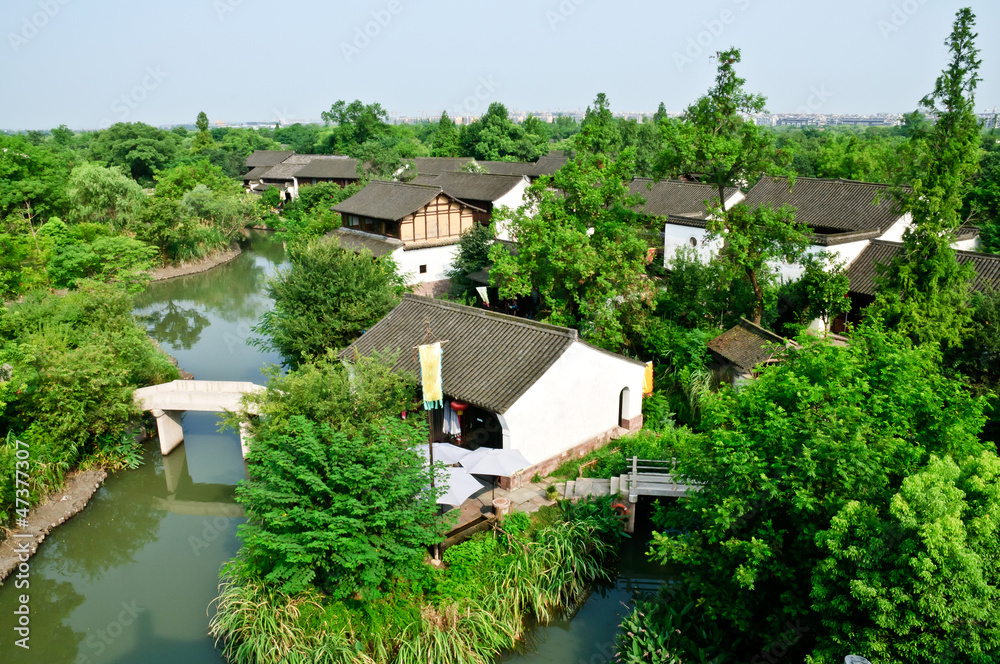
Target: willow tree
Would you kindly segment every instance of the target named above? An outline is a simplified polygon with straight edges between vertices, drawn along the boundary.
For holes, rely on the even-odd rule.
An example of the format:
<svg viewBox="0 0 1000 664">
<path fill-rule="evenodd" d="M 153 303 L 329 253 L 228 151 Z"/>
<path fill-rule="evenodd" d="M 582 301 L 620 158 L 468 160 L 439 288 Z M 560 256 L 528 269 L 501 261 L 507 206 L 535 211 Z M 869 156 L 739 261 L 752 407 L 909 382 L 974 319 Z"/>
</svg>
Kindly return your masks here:
<svg viewBox="0 0 1000 664">
<path fill-rule="evenodd" d="M 910 190 L 900 194 L 904 210 L 912 214 L 912 223 L 903 236 L 903 250 L 882 276 L 882 290 L 872 312 L 919 342 L 939 342 L 949 345 L 956 345 L 967 331 L 971 318 L 968 302 L 969 282 L 974 275 L 972 265 L 959 265 L 951 244 L 962 223 L 961 211 L 963 198 L 979 168 L 980 148 L 980 126 L 974 111 L 974 96 L 980 63 L 974 41 L 977 36 L 973 31 L 975 17 L 970 8 L 963 8 L 957 13 L 952 32 L 945 42 L 951 54 L 949 65 L 936 80 L 934 90 L 920 101 L 921 108 L 937 120 L 931 128 L 912 137 L 907 150 L 913 167 Z"/>
</svg>

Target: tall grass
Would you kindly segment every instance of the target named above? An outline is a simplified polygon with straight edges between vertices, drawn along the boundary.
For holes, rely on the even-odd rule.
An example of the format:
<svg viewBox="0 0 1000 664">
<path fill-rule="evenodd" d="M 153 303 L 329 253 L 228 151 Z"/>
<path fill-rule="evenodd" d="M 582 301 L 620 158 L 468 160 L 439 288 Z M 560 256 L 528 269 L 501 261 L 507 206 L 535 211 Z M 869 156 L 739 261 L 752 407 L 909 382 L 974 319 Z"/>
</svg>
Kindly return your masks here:
<svg viewBox="0 0 1000 664">
<path fill-rule="evenodd" d="M 612 552 L 612 545 L 603 539 L 606 522 L 587 516 L 555 522 L 532 533 L 489 533 L 480 537 L 497 538 L 486 547 L 473 541 L 453 547 L 473 546 L 489 552 L 485 557 L 453 555 L 454 567 L 440 572 L 439 590 L 401 587 L 382 599 L 365 602 L 352 601 L 324 604 L 324 597 L 306 593 L 291 598 L 251 580 L 223 582 L 210 632 L 225 644 L 225 656 L 235 664 L 319 662 L 369 664 L 410 664 L 436 662 L 455 664 L 489 664 L 504 650 L 511 649 L 523 638 L 526 620 L 550 621 L 560 609 L 579 603 L 593 581 L 607 576 L 602 564 Z M 230 569 L 230 579 L 246 578 Z"/>
</svg>

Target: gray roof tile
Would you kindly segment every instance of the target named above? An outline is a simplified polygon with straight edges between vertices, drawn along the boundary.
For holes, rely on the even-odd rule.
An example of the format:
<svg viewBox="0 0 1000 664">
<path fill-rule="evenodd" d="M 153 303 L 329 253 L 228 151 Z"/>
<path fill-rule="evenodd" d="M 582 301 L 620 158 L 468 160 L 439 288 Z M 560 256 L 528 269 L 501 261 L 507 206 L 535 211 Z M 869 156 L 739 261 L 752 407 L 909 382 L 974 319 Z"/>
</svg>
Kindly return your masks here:
<svg viewBox="0 0 1000 664">
<path fill-rule="evenodd" d="M 787 178 L 777 178 L 763 177 L 747 194 L 744 203 L 752 207 L 770 203 L 775 208 L 786 204 L 796 208 L 795 220 L 819 232 L 878 230 L 884 232 L 902 216 L 894 199 L 885 185 L 840 179 L 836 180 L 799 177 L 794 179 L 794 185 L 789 189 Z"/>
<path fill-rule="evenodd" d="M 645 199 L 645 204 L 637 209 L 644 214 L 656 217 L 667 217 L 673 215 L 704 219 L 708 214 L 705 201 L 717 198 L 718 190 L 712 185 L 671 180 L 654 181 L 646 178 L 636 178 L 630 185 L 629 194 Z M 725 189 L 727 199 L 739 191 L 735 186 Z"/>
<path fill-rule="evenodd" d="M 882 241 L 872 241 L 847 268 L 851 293 L 872 296 L 878 295 L 878 290 L 875 282 L 878 272 L 876 266 L 880 264 L 888 265 L 903 248 L 903 243 Z M 981 291 L 989 288 L 1000 289 L 1000 256 L 978 252 L 964 251 L 956 251 L 956 258 L 959 263 L 964 264 L 971 262 L 975 267 L 977 275 L 973 281 L 972 286 L 973 291 Z"/>
<path fill-rule="evenodd" d="M 356 353 L 368 356 L 374 351 L 398 352 L 396 369 L 417 372 L 418 368 L 414 347 L 424 343 L 429 323 L 431 341 L 448 340 L 443 346 L 443 389 L 447 395 L 497 413 L 504 413 L 547 371 L 578 338 L 577 330 L 550 325 L 444 301 L 407 294 L 401 303 L 349 347 L 341 351 L 341 357 L 350 358 Z"/>
<path fill-rule="evenodd" d="M 772 361 L 784 353 L 789 341 L 745 319 L 741 320 L 736 326 L 726 331 L 708 343 L 708 348 L 745 371 L 750 371 L 760 363 Z"/>
<path fill-rule="evenodd" d="M 254 168 L 261 166 L 273 166 L 279 164 L 290 156 L 294 154 L 294 151 L 283 151 L 261 150 L 257 150 L 247 157 L 246 162 L 247 167 Z"/>
</svg>

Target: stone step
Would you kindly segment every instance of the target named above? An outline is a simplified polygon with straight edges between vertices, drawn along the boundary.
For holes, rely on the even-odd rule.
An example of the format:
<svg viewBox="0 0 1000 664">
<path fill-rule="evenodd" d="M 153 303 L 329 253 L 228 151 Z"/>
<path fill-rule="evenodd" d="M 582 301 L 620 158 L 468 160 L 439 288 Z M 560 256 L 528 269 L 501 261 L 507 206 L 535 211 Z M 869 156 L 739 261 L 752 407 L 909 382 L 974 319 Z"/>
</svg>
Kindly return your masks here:
<svg viewBox="0 0 1000 664">
<path fill-rule="evenodd" d="M 610 491 L 610 479 L 594 479 L 592 487 L 593 495 L 603 497 L 609 495 Z"/>
<path fill-rule="evenodd" d="M 613 477 L 610 479 L 609 490 L 609 494 L 613 497 L 619 495 L 620 487 L 620 477 Z"/>
<path fill-rule="evenodd" d="M 564 499 L 573 499 L 575 492 L 575 481 L 571 480 L 566 482 L 563 494 Z"/>
<path fill-rule="evenodd" d="M 585 497 L 593 493 L 594 480 L 590 478 L 578 478 L 575 483 L 575 497 L 580 498 Z"/>
</svg>

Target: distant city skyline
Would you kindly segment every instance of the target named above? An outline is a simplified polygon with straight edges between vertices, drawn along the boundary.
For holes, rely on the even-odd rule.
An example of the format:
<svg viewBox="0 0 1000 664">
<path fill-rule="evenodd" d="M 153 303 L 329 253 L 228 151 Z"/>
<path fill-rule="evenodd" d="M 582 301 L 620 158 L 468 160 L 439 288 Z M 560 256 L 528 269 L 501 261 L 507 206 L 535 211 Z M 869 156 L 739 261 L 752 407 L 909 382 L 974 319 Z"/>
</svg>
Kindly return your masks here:
<svg viewBox="0 0 1000 664">
<path fill-rule="evenodd" d="M 678 113 L 712 86 L 715 70 L 712 54 L 735 45 L 744 58 L 737 70 L 749 91 L 763 94 L 772 113 L 876 114 L 912 112 L 949 62 L 945 42 L 958 8 L 970 5 L 977 16 L 982 80 L 977 90 L 977 111 L 986 111 L 1000 104 L 1000 45 L 988 35 L 1000 22 L 1000 3 L 984 0 L 844 0 L 835 6 L 779 0 L 709 0 L 700 4 L 627 0 L 613 4 L 594 0 L 440 0 L 431 7 L 410 5 L 410 0 L 377 0 L 343 4 L 303 0 L 276 8 L 257 0 L 181 0 L 168 4 L 108 0 L 97 5 L 68 0 L 8 0 L 0 13 L 0 61 L 4 66 L 4 99 L 0 104 L 0 127 L 7 129 L 96 128 L 120 121 L 142 121 L 155 126 L 191 123 L 201 110 L 214 122 L 235 124 L 283 119 L 315 120 L 338 99 L 379 102 L 394 116 L 480 116 L 492 101 L 500 101 L 513 111 L 581 113 L 600 91 L 607 93 L 613 112 L 653 113 L 661 101 L 669 112 Z"/>
</svg>

